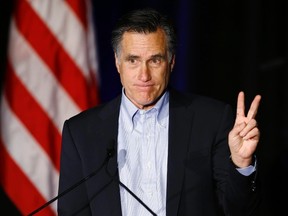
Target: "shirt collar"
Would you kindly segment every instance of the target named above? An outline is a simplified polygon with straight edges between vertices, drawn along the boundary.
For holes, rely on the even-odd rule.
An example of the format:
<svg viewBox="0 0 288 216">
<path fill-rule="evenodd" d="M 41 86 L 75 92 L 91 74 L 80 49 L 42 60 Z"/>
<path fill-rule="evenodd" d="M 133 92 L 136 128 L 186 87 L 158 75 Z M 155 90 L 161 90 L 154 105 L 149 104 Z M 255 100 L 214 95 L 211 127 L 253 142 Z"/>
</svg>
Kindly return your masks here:
<svg viewBox="0 0 288 216">
<path fill-rule="evenodd" d="M 169 93 L 170 92 L 166 91 L 164 93 L 154 106 L 149 110 L 156 109 L 157 113 L 157 121 L 162 127 L 166 127 L 168 122 L 169 121 L 165 121 L 166 117 L 168 117 L 169 111 Z M 138 112 L 139 108 L 138 108 L 129 100 L 125 94 L 124 88 L 122 88 L 122 96 L 121 105 L 123 109 L 123 110 L 129 119 L 130 120 L 129 123 L 127 122 L 129 125 L 129 129 L 130 127 L 132 131 L 134 127 L 133 120 L 133 119 L 136 113 Z M 148 109 L 147 112 L 149 111 Z"/>
</svg>

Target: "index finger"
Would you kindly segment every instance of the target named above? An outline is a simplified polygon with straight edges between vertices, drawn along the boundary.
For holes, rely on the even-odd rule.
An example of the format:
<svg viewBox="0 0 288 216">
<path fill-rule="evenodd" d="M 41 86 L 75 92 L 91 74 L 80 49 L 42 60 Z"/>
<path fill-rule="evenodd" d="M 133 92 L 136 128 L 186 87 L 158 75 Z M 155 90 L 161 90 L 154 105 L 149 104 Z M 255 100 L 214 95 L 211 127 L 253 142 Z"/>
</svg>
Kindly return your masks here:
<svg viewBox="0 0 288 216">
<path fill-rule="evenodd" d="M 250 108 L 248 112 L 247 117 L 249 120 L 255 118 L 258 111 L 259 103 L 260 105 L 261 95 L 256 95 L 254 99 L 251 104 Z"/>
</svg>

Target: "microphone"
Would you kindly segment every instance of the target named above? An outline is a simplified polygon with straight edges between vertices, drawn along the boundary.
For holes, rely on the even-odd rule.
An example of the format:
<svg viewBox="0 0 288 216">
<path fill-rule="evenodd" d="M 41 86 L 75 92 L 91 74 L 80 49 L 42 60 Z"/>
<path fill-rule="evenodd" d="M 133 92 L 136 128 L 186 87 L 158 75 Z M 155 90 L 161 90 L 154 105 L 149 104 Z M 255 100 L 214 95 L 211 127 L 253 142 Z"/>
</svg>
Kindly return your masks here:
<svg viewBox="0 0 288 216">
<path fill-rule="evenodd" d="M 56 200 L 63 196 L 78 186 L 85 182 L 89 179 L 97 174 L 105 165 L 106 163 L 107 165 L 109 161 L 115 154 L 115 150 L 114 146 L 115 140 L 113 140 L 110 144 L 108 148 L 107 147 L 107 152 L 106 157 L 99 168 L 95 170 L 91 173 L 79 181 L 75 183 L 75 184 L 68 188 L 64 191 L 58 195 L 41 206 L 29 214 L 28 215 L 28 216 L 32 216 L 39 212 L 39 211 L 43 209 L 52 203 Z"/>
<path fill-rule="evenodd" d="M 118 172 L 118 168 L 115 174 L 113 176 L 108 170 L 108 162 L 106 165 L 106 172 L 112 179 L 114 181 L 120 185 L 127 191 L 128 191 L 130 195 L 131 195 L 144 207 L 154 216 L 157 216 L 157 214 L 152 211 L 137 195 L 133 192 L 123 183 L 117 178 L 116 179 L 116 175 Z M 124 157 L 125 153 L 121 154 L 121 150 L 120 152 L 120 156 L 119 157 Z M 120 164 L 120 166 L 122 165 L 124 164 Z M 120 159 L 121 162 L 121 158 Z"/>
</svg>

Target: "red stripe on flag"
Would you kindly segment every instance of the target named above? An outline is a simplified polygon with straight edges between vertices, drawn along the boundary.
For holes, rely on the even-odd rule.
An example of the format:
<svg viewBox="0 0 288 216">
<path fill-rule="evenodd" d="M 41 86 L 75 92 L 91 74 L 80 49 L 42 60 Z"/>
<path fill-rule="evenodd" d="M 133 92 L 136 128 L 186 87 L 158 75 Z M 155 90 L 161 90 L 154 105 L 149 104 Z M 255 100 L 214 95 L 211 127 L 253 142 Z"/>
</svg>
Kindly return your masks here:
<svg viewBox="0 0 288 216">
<path fill-rule="evenodd" d="M 15 16 L 17 26 L 20 31 L 42 59 L 48 66 L 51 71 L 81 109 L 85 109 L 90 106 L 90 102 L 91 98 L 88 92 L 93 90 L 90 89 L 89 82 L 85 78 L 80 70 L 59 42 L 54 36 L 44 22 L 42 21 L 31 7 L 27 1 L 19 1 L 19 5 L 18 3 Z"/>
<path fill-rule="evenodd" d="M 86 0 L 79 1 L 77 0 L 66 0 L 67 4 L 70 5 L 71 8 L 74 12 L 84 27 L 86 31 L 87 29 L 87 19 L 86 2 L 87 4 Z"/>
<path fill-rule="evenodd" d="M 64 88 L 81 110 L 86 109 L 98 103 L 99 103 L 99 95 L 97 86 L 96 77 L 92 70 L 90 63 L 91 59 L 87 59 L 87 67 L 90 71 L 90 77 L 85 78 L 81 70 L 73 60 L 70 54 L 65 50 L 60 41 L 56 39 L 46 23 L 38 15 L 31 6 L 31 1 L 23 0 L 17 0 L 15 3 L 15 9 L 14 14 L 16 26 L 21 34 L 46 65 L 58 81 L 60 86 Z M 45 197 L 53 196 L 57 188 L 55 184 L 59 174 L 56 169 L 47 174 L 47 178 L 44 179 L 43 175 L 37 176 L 33 169 L 35 164 L 40 166 L 51 161 L 42 161 L 43 157 L 39 159 L 30 158 L 23 152 L 19 157 L 19 152 L 7 152 L 16 150 L 13 145 L 10 149 L 9 142 L 4 145 L 3 141 L 10 140 L 14 133 L 4 126 L 10 122 L 3 122 L 8 118 L 0 118 L 1 122 L 0 129 L 5 128 L 5 140 L 0 137 L 0 182 L 4 190 L 11 199 L 23 214 L 28 214 L 48 201 L 40 194 L 39 184 L 38 180 L 40 179 L 45 181 L 41 190 Z M 29 91 L 29 79 L 23 84 L 15 72 L 13 66 L 9 61 L 3 91 L 4 96 L 8 104 L 8 109 L 5 105 L 1 107 L 7 108 L 8 113 L 16 114 L 17 116 L 33 137 L 41 146 L 50 158 L 55 167 L 59 170 L 59 163 L 61 135 L 57 129 L 53 122 L 59 122 L 59 119 L 50 119 L 48 115 L 42 107 L 39 101 L 33 98 Z M 87 35 L 90 31 L 86 14 L 90 8 L 86 8 L 82 0 L 68 0 L 67 4 L 83 25 Z M 36 6 L 42 9 L 45 5 L 45 11 L 49 18 L 49 11 L 54 17 L 52 3 L 46 4 L 48 1 L 38 1 Z M 21 65 L 22 69 L 26 68 L 25 75 L 33 77 L 37 72 L 31 63 L 30 65 Z M 55 215 L 51 207 L 47 207 L 39 212 L 36 216 L 46 215 L 50 216 Z M 96 50 L 88 51 L 94 46 L 89 46 L 89 42 L 84 38 L 83 44 L 85 50 L 89 53 Z M 16 55 L 19 59 L 23 53 L 22 64 L 28 55 L 19 43 L 21 55 Z M 59 34 L 65 34 L 73 41 L 74 34 L 68 36 L 65 30 L 65 25 Z M 18 60 L 13 61 L 13 53 L 19 50 L 10 50 L 10 61 L 14 62 Z M 53 98 L 47 98 L 57 105 L 57 101 Z M 62 119 L 61 112 L 54 114 Z M 27 166 L 27 161 L 33 161 L 33 164 Z M 65 21 L 69 22 L 69 16 L 65 16 Z M 16 127 L 12 130 L 16 130 L 18 121 L 14 121 Z M 43 170 L 49 172 L 45 164 Z M 36 144 L 22 143 L 30 146 Z M 55 113 L 57 110 L 57 106 L 55 106 Z M 25 131 L 23 136 L 27 135 Z M 17 131 L 21 135 L 21 131 Z M 37 154 L 35 158 L 39 158 Z M 72 110 L 75 110 L 74 105 Z"/>
<path fill-rule="evenodd" d="M 84 0 L 80 1 L 76 0 L 66 0 L 67 3 L 74 12 L 79 19 L 86 31 L 88 31 L 88 24 L 87 20 L 89 19 L 88 13 L 91 12 L 87 10 L 87 7 L 91 7 L 92 5 L 90 1 Z M 99 86 L 97 86 L 97 82 L 95 74 L 96 73 L 91 70 L 90 71 L 89 70 L 91 82 L 88 84 L 90 85 L 90 89 L 95 89 L 95 91 L 90 91 L 90 98 L 95 99 L 92 101 L 95 101 L 97 105 L 98 104 L 100 103 L 99 92 L 98 93 Z M 89 104 L 89 106 L 93 106 L 96 104 L 93 102 Z"/>
<path fill-rule="evenodd" d="M 88 30 L 89 32 L 89 27 L 88 21 L 92 22 L 92 20 L 88 20 L 93 18 L 92 14 L 87 14 L 92 12 L 90 11 L 92 10 L 87 10 L 87 8 L 92 7 L 92 3 L 88 0 L 81 0 L 83 1 L 75 0 L 66 0 L 67 3 L 75 13 L 84 27 L 87 33 Z M 98 83 L 96 79 L 96 71 L 94 71 L 89 67 L 90 68 L 89 72 L 90 78 L 89 87 L 90 89 L 94 89 L 94 91 L 89 91 L 89 98 L 94 99 L 89 101 L 93 103 L 88 104 L 90 107 L 100 103 L 99 92 L 99 86 L 96 84 Z M 89 44 L 88 43 L 88 47 L 91 48 Z M 95 47 L 91 47 L 94 49 L 95 49 Z M 88 16 L 91 15 L 91 17 Z"/>
<path fill-rule="evenodd" d="M 8 152 L 3 148 L 3 144 L 0 139 L 0 154 L 1 158 L 0 169 L 1 173 L 5 173 L 5 175 L 1 175 L 0 181 L 2 185 L 5 185 L 4 189 L 7 194 L 23 215 L 26 215 L 43 205 L 46 201 L 41 195 L 31 182 L 30 182 L 28 177 L 21 170 L 10 156 Z M 54 212 L 49 206 L 37 214 L 37 216 L 55 216 Z"/>
<path fill-rule="evenodd" d="M 100 103 L 99 92 L 99 86 L 96 84 L 98 83 L 96 79 L 96 75 L 92 70 L 88 71 L 90 72 L 90 78 L 91 82 L 89 84 L 89 88 L 93 90 L 88 92 L 89 96 L 89 98 L 94 99 L 89 101 L 88 100 L 89 106 L 90 107 L 94 106 Z"/>
<path fill-rule="evenodd" d="M 37 102 L 31 95 L 15 74 L 10 64 L 8 63 L 8 67 L 6 80 L 4 92 L 6 96 L 8 102 L 10 106 L 13 111 L 29 131 L 46 152 L 51 159 L 55 167 L 59 170 L 60 162 L 61 135 L 50 119 L 45 112 Z"/>
</svg>

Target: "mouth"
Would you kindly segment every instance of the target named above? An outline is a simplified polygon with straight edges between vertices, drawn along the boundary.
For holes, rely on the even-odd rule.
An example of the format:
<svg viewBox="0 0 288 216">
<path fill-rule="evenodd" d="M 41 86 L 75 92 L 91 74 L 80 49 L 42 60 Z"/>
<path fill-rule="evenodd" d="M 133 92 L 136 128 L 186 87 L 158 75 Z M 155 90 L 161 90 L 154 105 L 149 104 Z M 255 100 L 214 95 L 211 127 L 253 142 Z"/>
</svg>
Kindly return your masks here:
<svg viewBox="0 0 288 216">
<path fill-rule="evenodd" d="M 153 84 L 135 84 L 136 87 L 143 88 L 148 88 L 153 86 Z"/>
<path fill-rule="evenodd" d="M 146 92 L 151 90 L 153 85 L 135 85 L 136 89 L 138 89 L 138 91 L 141 91 Z"/>
</svg>

